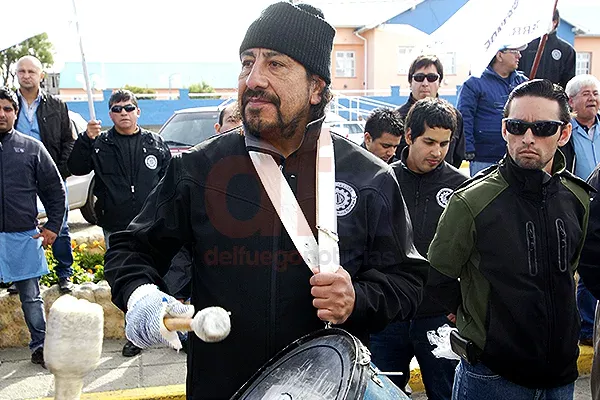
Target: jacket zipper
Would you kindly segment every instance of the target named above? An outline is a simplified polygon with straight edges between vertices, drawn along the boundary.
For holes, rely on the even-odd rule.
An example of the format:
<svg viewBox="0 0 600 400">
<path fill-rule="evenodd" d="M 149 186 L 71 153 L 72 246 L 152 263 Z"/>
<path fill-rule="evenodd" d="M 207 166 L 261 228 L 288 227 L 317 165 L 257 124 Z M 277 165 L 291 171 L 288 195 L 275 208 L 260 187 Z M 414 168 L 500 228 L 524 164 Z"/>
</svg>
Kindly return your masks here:
<svg viewBox="0 0 600 400">
<path fill-rule="evenodd" d="M 553 337 L 554 323 L 554 317 L 555 313 L 553 299 L 553 292 L 551 264 L 549 250 L 550 248 L 548 234 L 548 215 L 546 205 L 547 188 L 543 185 L 542 190 L 542 203 L 541 210 L 542 224 L 543 228 L 541 237 L 545 239 L 543 243 L 545 244 L 545 248 L 542 252 L 545 256 L 545 263 L 546 287 L 547 285 L 546 295 L 548 306 L 548 339 L 546 361 L 548 365 L 551 361 L 550 359 L 552 352 Z"/>
<path fill-rule="evenodd" d="M 526 224 L 526 230 L 528 253 L 528 260 L 529 272 L 531 276 L 536 276 L 538 273 L 538 265 L 536 244 L 536 240 L 535 225 L 533 221 L 528 221 Z"/>
<path fill-rule="evenodd" d="M 129 174 L 124 166 L 124 162 L 122 153 L 120 149 L 116 144 L 109 140 L 105 140 L 107 143 L 115 148 L 118 154 L 118 162 L 123 174 L 129 178 L 130 187 L 131 191 L 132 199 L 135 203 L 135 186 L 133 180 L 133 174 L 131 170 Z"/>
<path fill-rule="evenodd" d="M 558 265 L 560 272 L 566 272 L 568 268 L 567 253 L 567 241 L 565 225 L 563 220 L 559 218 L 555 222 L 558 240 Z"/>
</svg>

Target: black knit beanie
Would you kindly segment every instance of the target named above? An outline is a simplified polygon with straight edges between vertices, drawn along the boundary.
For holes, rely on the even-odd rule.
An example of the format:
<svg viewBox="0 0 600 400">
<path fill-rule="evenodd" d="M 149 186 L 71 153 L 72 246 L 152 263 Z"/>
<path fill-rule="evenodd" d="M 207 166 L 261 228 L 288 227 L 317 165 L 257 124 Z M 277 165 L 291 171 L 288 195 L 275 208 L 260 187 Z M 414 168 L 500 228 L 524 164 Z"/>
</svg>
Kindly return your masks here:
<svg viewBox="0 0 600 400">
<path fill-rule="evenodd" d="M 331 84 L 331 75 L 330 71 L 331 55 L 335 30 L 330 24 L 325 21 L 322 11 L 307 4 L 293 4 L 286 2 L 281 2 L 270 5 L 262 12 L 259 18 L 251 24 L 240 47 L 240 54 L 244 51 L 251 48 L 264 48 L 274 50 L 287 55 L 302 64 L 307 70 L 322 77 L 327 84 Z"/>
</svg>

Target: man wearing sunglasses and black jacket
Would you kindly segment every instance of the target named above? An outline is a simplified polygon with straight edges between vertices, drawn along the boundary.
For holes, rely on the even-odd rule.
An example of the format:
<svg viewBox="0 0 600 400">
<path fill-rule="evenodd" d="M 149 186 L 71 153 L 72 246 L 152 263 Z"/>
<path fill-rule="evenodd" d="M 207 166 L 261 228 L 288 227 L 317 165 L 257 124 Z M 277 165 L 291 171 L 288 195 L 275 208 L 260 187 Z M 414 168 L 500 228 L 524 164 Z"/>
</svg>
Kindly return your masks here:
<svg viewBox="0 0 600 400">
<path fill-rule="evenodd" d="M 547 80 L 533 80 L 517 86 L 509 95 L 502 123 L 502 136 L 507 144 L 507 154 L 498 165 L 489 168 L 457 189 L 448 203 L 428 252 L 429 264 L 442 273 L 460 280 L 462 299 L 455 321 L 460 335 L 451 335 L 453 350 L 462 357 L 455 375 L 453 399 L 514 399 L 535 398 L 572 399 L 577 373 L 579 317 L 576 306 L 574 274 L 584 241 L 589 211 L 590 186 L 566 170 L 564 155 L 556 149 L 569 140 L 572 128 L 567 97 L 561 88 Z"/>
<path fill-rule="evenodd" d="M 411 92 L 406 103 L 397 109 L 403 121 L 410 109 L 417 101 L 429 97 L 435 98 L 438 97 L 438 91 L 444 75 L 443 70 L 443 65 L 437 56 L 433 55 L 419 55 L 412 63 L 409 69 L 408 76 L 408 81 L 411 88 Z M 457 127 L 455 131 L 446 156 L 444 160 L 456 168 L 460 168 L 461 163 L 465 158 L 465 141 L 463 131 L 463 121 L 461 113 L 456 109 L 454 109 L 457 119 Z M 400 159 L 402 151 L 407 145 L 403 136 L 400 143 L 396 150 L 396 159 Z"/>
<path fill-rule="evenodd" d="M 164 144 L 160 136 L 150 131 L 140 128 L 137 123 L 140 112 L 135 95 L 131 91 L 121 89 L 114 92 L 109 99 L 109 115 L 115 126 L 107 131 L 101 132 L 101 121 L 93 120 L 88 122 L 87 130 L 78 136 L 68 162 L 69 170 L 75 175 L 85 175 L 92 171 L 95 172 L 94 194 L 97 198 L 95 209 L 99 225 L 103 228 L 106 247 L 110 246 L 110 234 L 125 229 L 141 209 L 147 197 L 163 176 L 171 158 L 168 146 Z M 134 356 L 141 350 L 128 342 L 123 349 L 123 356 Z"/>
</svg>

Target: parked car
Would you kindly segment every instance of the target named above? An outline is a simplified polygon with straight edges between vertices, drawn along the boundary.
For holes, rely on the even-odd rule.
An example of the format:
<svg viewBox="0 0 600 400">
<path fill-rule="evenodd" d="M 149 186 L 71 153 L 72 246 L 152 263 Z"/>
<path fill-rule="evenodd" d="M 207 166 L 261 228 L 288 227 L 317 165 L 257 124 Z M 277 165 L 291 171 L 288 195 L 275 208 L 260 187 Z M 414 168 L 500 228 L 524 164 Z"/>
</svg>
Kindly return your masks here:
<svg viewBox="0 0 600 400">
<path fill-rule="evenodd" d="M 69 211 L 79 209 L 83 217 L 88 223 L 93 224 L 97 222 L 94 210 L 94 206 L 96 198 L 93 194 L 94 182 L 94 173 L 92 172 L 83 176 L 71 176 L 66 179 L 69 207 Z M 69 115 L 72 123 L 73 134 L 76 136 L 81 132 L 85 131 L 87 127 L 87 121 L 79 114 L 75 112 L 69 111 Z M 44 208 L 38 197 L 38 218 L 44 218 L 46 215 Z"/>
<path fill-rule="evenodd" d="M 332 112 L 327 112 L 324 125 L 329 127 L 331 131 L 350 140 L 359 145 L 363 143 L 364 137 L 364 131 L 365 121 L 350 121 Z"/>
<path fill-rule="evenodd" d="M 166 121 L 159 131 L 164 141 L 169 147 L 172 154 L 179 153 L 185 151 L 208 138 L 216 134 L 214 126 L 218 119 L 220 107 L 198 107 L 179 110 L 175 111 L 173 115 Z"/>
</svg>

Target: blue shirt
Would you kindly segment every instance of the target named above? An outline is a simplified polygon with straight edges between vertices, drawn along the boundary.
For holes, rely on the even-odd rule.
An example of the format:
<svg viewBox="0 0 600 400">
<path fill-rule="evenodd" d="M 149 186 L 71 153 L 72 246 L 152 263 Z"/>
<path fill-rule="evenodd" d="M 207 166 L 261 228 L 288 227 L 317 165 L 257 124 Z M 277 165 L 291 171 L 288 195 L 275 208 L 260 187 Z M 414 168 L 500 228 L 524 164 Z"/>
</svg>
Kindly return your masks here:
<svg viewBox="0 0 600 400">
<path fill-rule="evenodd" d="M 20 102 L 19 116 L 16 127 L 16 130 L 22 133 L 41 141 L 39 125 L 36 116 L 36 112 L 41 101 L 41 92 L 39 92 L 37 97 L 30 106 L 23 96 L 17 91 Z"/>
<path fill-rule="evenodd" d="M 594 125 L 590 127 L 588 132 L 573 118 L 571 122 L 573 126 L 571 140 L 572 140 L 576 156 L 575 160 L 575 174 L 586 181 L 600 160 L 600 129 L 599 118 L 597 115 Z M 592 138 L 589 137 L 593 134 Z"/>
</svg>

